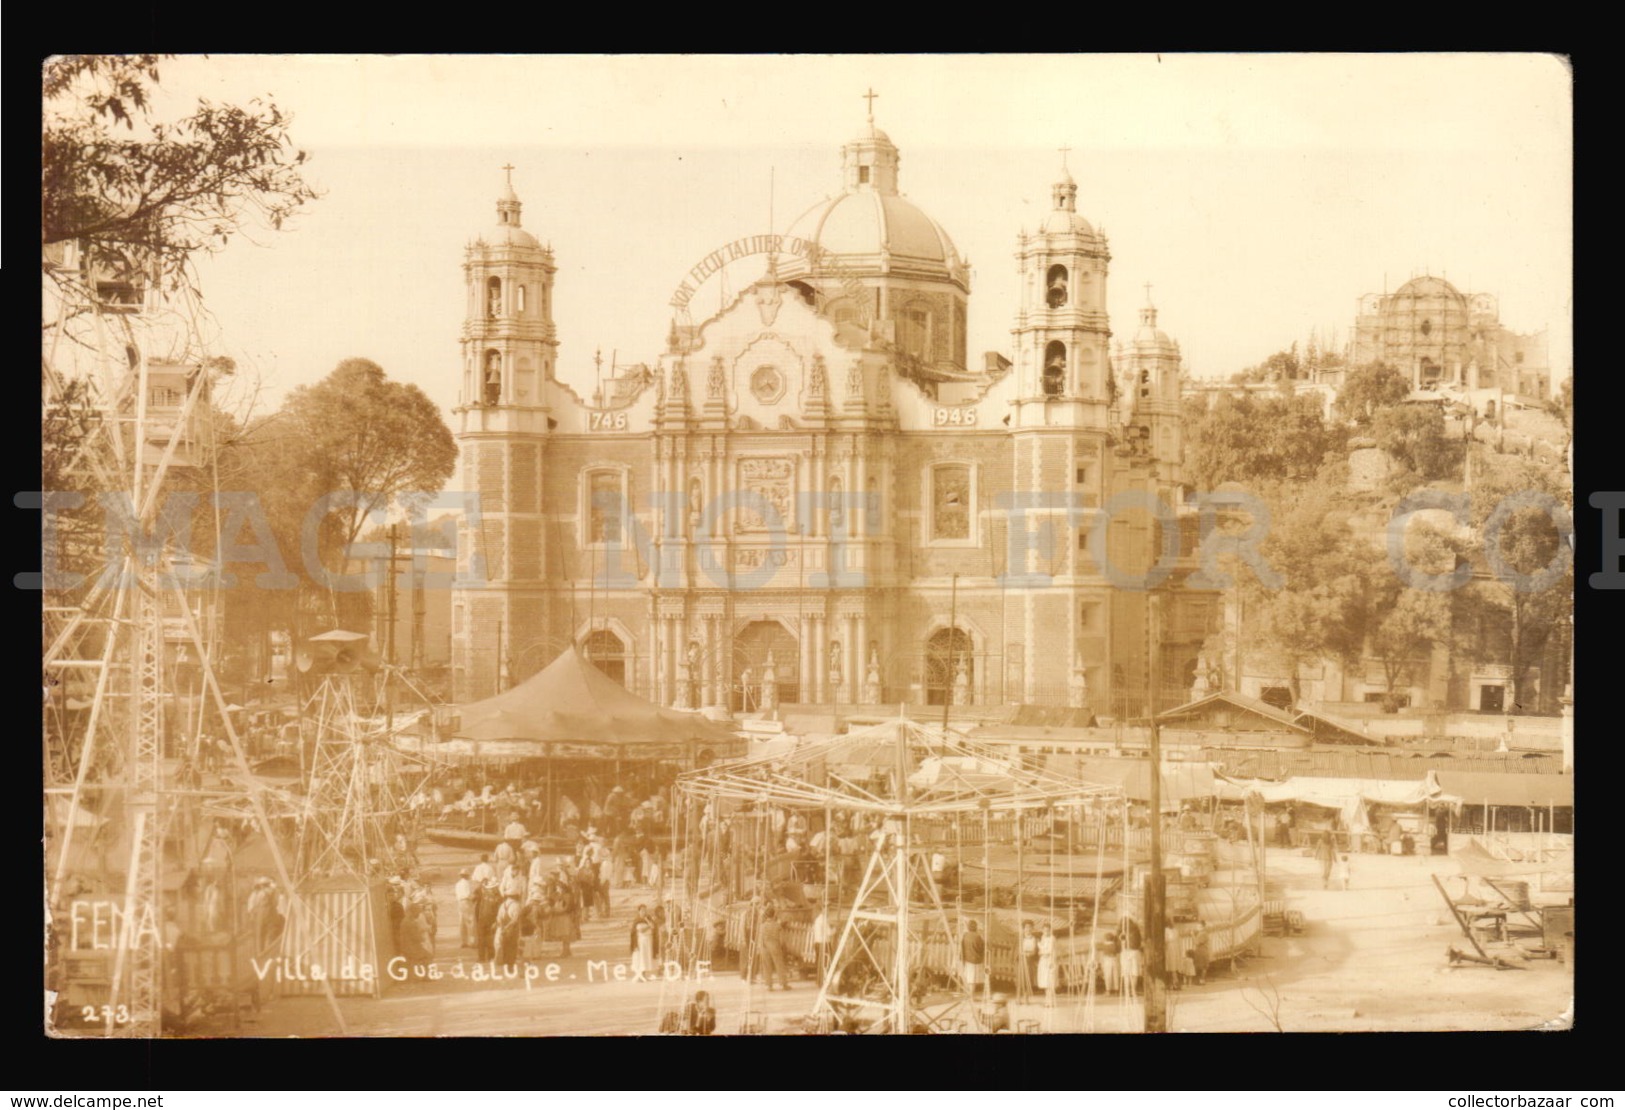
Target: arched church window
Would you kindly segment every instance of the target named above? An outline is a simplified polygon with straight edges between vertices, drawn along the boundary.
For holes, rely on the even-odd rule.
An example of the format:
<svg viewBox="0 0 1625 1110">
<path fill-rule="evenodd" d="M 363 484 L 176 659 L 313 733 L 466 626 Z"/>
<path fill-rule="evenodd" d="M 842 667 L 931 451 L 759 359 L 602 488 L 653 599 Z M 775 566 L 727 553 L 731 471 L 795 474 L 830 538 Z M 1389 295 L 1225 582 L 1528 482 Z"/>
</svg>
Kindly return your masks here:
<svg viewBox="0 0 1625 1110">
<path fill-rule="evenodd" d="M 621 521 L 624 510 L 623 474 L 613 470 L 593 470 L 586 475 L 586 494 L 588 523 L 587 536 L 588 542 L 598 544 L 619 542 L 621 538 Z"/>
<path fill-rule="evenodd" d="M 1423 336 L 1427 336 L 1431 334 L 1432 328 L 1432 323 L 1430 319 L 1424 319 L 1420 326 L 1420 331 Z"/>
<path fill-rule="evenodd" d="M 970 538 L 970 467 L 960 464 L 943 464 L 933 468 L 931 474 L 931 540 L 964 540 Z"/>
<path fill-rule="evenodd" d="M 1062 342 L 1056 340 L 1051 342 L 1046 346 L 1042 379 L 1043 394 L 1048 397 L 1059 397 L 1064 393 L 1066 369 L 1066 349 Z"/>
<path fill-rule="evenodd" d="M 487 281 L 487 315 L 494 318 L 501 314 L 502 300 L 501 279 L 493 276 Z"/>
<path fill-rule="evenodd" d="M 516 290 L 516 311 L 520 314 L 525 314 L 527 307 L 527 287 L 521 283 Z"/>
<path fill-rule="evenodd" d="M 485 405 L 492 406 L 500 404 L 501 394 L 501 354 L 494 349 L 486 351 L 483 381 L 483 397 Z"/>
<path fill-rule="evenodd" d="M 1051 309 L 1058 309 L 1067 304 L 1069 292 L 1068 283 L 1068 271 L 1064 265 L 1057 264 L 1050 267 L 1046 279 L 1046 302 Z"/>
</svg>

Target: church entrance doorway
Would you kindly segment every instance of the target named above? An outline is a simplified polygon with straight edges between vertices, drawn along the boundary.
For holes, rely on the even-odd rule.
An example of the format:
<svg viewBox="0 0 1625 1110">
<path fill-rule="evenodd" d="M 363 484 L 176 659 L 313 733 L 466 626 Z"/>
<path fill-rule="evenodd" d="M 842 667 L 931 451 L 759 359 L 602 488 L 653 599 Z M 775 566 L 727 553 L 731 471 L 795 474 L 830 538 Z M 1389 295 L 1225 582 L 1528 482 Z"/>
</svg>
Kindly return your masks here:
<svg viewBox="0 0 1625 1110">
<path fill-rule="evenodd" d="M 943 705 L 953 699 L 955 687 L 962 689 L 961 700 L 968 704 L 974 697 L 976 675 L 973 643 L 969 634 L 961 629 L 944 628 L 937 631 L 927 641 L 924 672 L 927 705 Z"/>
<path fill-rule="evenodd" d="M 768 694 L 763 682 L 770 676 L 773 688 L 771 698 L 776 705 L 800 701 L 799 677 L 800 673 L 799 642 L 783 625 L 773 620 L 758 620 L 748 624 L 734 637 L 734 685 L 730 696 L 734 712 L 756 712 L 762 710 Z"/>
</svg>

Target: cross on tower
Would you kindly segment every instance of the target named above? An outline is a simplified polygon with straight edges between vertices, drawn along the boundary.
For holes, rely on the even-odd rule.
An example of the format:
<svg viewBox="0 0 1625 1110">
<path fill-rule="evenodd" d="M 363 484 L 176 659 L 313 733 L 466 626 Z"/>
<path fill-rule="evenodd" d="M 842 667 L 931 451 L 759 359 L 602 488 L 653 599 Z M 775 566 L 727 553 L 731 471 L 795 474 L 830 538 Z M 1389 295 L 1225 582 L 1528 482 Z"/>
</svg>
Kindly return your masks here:
<svg viewBox="0 0 1625 1110">
<path fill-rule="evenodd" d="M 1069 146 L 1062 146 L 1059 150 L 1063 157 L 1063 171 L 1067 173 L 1068 169 L 1067 156 L 1071 149 Z"/>
<path fill-rule="evenodd" d="M 1150 305 L 1152 300 L 1151 292 L 1153 284 L 1148 281 L 1144 285 L 1147 295 L 1147 304 Z"/>
<path fill-rule="evenodd" d="M 510 163 L 500 168 L 505 172 L 507 185 L 511 188 L 511 172 L 515 167 Z"/>
<path fill-rule="evenodd" d="M 863 97 L 868 103 L 868 119 L 871 124 L 873 121 L 873 100 L 877 98 L 879 94 L 875 93 L 871 86 Z"/>
</svg>

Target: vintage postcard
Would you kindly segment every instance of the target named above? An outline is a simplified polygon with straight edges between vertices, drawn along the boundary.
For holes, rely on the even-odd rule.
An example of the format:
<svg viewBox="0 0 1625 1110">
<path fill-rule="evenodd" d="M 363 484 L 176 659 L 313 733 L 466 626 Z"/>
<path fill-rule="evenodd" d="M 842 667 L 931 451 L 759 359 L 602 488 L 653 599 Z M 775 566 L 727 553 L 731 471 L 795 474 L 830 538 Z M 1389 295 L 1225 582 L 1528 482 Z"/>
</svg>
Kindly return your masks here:
<svg viewBox="0 0 1625 1110">
<path fill-rule="evenodd" d="M 1567 1027 L 1573 991 L 1572 110 L 1569 68 L 1554 55 L 1164 55 L 924 56 L 55 56 L 44 63 L 41 565 L 43 719 L 46 1032 L 62 1038 L 1506 1030 Z"/>
</svg>

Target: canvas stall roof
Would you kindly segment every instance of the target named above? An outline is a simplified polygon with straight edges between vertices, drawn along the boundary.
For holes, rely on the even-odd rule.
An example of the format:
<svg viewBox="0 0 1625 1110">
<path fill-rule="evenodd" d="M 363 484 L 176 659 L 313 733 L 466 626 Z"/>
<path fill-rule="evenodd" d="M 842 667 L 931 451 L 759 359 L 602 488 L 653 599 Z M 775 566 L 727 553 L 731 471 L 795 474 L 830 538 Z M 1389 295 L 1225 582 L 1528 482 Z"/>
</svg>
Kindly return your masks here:
<svg viewBox="0 0 1625 1110">
<path fill-rule="evenodd" d="M 1362 730 L 1354 727 L 1353 723 L 1340 721 L 1326 715 L 1303 711 L 1296 716 L 1295 722 L 1298 726 L 1307 730 L 1318 740 L 1334 743 L 1349 743 L 1373 745 L 1378 742 Z"/>
<path fill-rule="evenodd" d="M 1257 716 L 1270 726 L 1297 732 L 1308 732 L 1307 726 L 1298 723 L 1292 713 L 1258 699 L 1222 690 L 1160 713 L 1158 720 L 1177 728 L 1181 718 L 1193 716 L 1215 707 L 1229 706 Z"/>
<path fill-rule="evenodd" d="M 1085 781 L 1109 783 L 1120 787 L 1129 799 L 1148 802 L 1150 795 L 1150 762 L 1146 760 L 1079 756 L 1070 752 L 1045 756 L 1045 769 L 1056 774 Z M 1215 797 L 1219 790 L 1212 765 L 1205 763 L 1165 764 L 1162 773 L 1162 803 L 1176 807 L 1185 800 Z"/>
<path fill-rule="evenodd" d="M 1504 774 L 1489 772 L 1448 771 L 1440 770 L 1435 773 L 1441 786 L 1450 793 L 1459 796 L 1464 804 L 1546 808 L 1573 806 L 1573 776 L 1565 774 Z"/>
<path fill-rule="evenodd" d="M 631 692 L 595 667 L 575 644 L 540 672 L 502 694 L 460 707 L 461 720 L 452 737 L 459 741 L 547 744 L 537 755 L 571 758 L 662 758 L 650 750 L 672 745 L 702 744 L 724 755 L 743 748 L 731 730 L 700 715 L 663 708 Z M 485 750 L 493 758 L 525 758 L 517 754 L 497 756 L 492 748 Z M 582 750 L 566 752 L 558 750 L 559 744 Z M 444 745 L 425 745 L 427 755 Z"/>
<path fill-rule="evenodd" d="M 1357 831 L 1367 827 L 1368 807 L 1373 804 L 1404 807 L 1424 804 L 1458 806 L 1463 799 L 1442 789 L 1433 771 L 1421 780 L 1387 780 L 1296 776 L 1279 783 L 1256 780 L 1222 779 L 1221 800 L 1243 800 L 1248 794 L 1257 794 L 1266 804 L 1299 803 L 1338 810 L 1346 827 Z"/>
<path fill-rule="evenodd" d="M 1121 793 L 1114 785 L 1080 781 L 1031 766 L 1013 753 L 979 746 L 957 731 L 927 727 L 902 718 L 820 741 L 803 741 L 787 754 L 758 754 L 683 775 L 678 785 L 687 795 L 792 807 L 827 807 L 879 813 L 950 813 L 1078 803 L 1093 797 L 1120 797 Z"/>
<path fill-rule="evenodd" d="M 1540 857 L 1520 860 L 1506 859 L 1491 853 L 1474 837 L 1467 837 L 1464 843 L 1452 850 L 1451 857 L 1456 860 L 1463 874 L 1488 878 L 1514 877 L 1521 875 L 1559 875 L 1572 872 L 1575 864 L 1572 847 L 1558 847 L 1548 852 L 1535 853 Z"/>
</svg>

